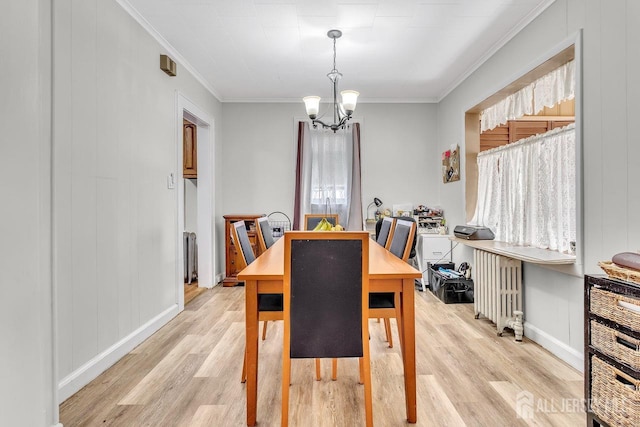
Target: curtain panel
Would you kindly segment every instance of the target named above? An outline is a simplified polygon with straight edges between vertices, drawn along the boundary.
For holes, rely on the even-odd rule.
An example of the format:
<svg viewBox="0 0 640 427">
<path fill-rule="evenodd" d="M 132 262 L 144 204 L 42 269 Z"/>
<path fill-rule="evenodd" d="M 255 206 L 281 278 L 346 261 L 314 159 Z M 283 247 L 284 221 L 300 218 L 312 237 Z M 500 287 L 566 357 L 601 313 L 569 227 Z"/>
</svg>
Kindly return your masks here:
<svg viewBox="0 0 640 427">
<path fill-rule="evenodd" d="M 312 129 L 307 122 L 298 122 L 298 145 L 296 171 L 296 185 L 294 207 L 294 229 L 302 229 L 305 214 L 314 213 L 337 213 L 341 224 L 348 230 L 363 230 L 361 192 L 360 145 L 360 127 L 358 123 L 347 125 L 346 129 L 335 132 L 325 129 Z"/>
<path fill-rule="evenodd" d="M 573 99 L 575 95 L 575 61 L 572 60 L 495 104 L 480 112 L 481 132 L 492 129 L 509 121 L 527 115 L 537 114 L 546 107 L 551 107 L 563 101 Z"/>
<path fill-rule="evenodd" d="M 497 240 L 519 245 L 550 249 L 569 254 L 573 243 L 576 239 L 575 144 L 575 124 L 565 127 L 530 137 L 515 143 L 482 152 L 478 156 L 478 196 L 476 210 L 471 224 L 490 227 L 494 232 Z"/>
</svg>

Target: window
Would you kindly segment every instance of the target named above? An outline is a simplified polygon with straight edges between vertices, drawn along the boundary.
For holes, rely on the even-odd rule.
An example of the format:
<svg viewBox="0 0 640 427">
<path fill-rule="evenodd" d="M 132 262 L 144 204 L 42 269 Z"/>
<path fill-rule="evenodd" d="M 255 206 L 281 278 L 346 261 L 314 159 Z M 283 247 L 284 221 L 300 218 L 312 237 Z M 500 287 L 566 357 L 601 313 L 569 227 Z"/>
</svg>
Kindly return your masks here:
<svg viewBox="0 0 640 427">
<path fill-rule="evenodd" d="M 488 129 L 524 114 L 535 114 L 544 107 L 550 107 L 551 100 L 556 103 L 573 97 L 576 79 L 574 63 L 575 47 L 571 45 L 506 87 L 468 111 L 466 115 L 466 164 L 467 220 L 477 225 L 484 225 L 492 228 L 498 240 L 517 245 L 538 247 L 571 254 L 576 248 L 577 232 L 579 228 L 579 194 L 576 190 L 579 184 L 577 158 L 576 131 L 573 125 L 528 138 L 517 143 L 507 145 L 480 153 L 480 117 L 491 124 L 483 123 L 484 128 Z"/>
<path fill-rule="evenodd" d="M 297 176 L 296 185 L 296 205 L 294 215 L 294 228 L 299 228 L 304 214 L 311 213 L 321 214 L 328 213 L 339 214 L 339 223 L 351 230 L 362 230 L 362 208 L 360 188 L 360 150 L 359 125 L 355 123 L 335 133 L 330 130 L 310 128 L 308 123 L 301 122 L 299 128 Z"/>
</svg>

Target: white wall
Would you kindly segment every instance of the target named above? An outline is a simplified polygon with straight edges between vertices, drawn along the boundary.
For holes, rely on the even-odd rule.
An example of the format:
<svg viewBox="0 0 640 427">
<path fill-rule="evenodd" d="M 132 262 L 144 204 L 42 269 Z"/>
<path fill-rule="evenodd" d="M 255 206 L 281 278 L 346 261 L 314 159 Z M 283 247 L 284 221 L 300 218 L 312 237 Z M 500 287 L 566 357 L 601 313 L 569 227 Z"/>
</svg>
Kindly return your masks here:
<svg viewBox="0 0 640 427">
<path fill-rule="evenodd" d="M 177 77 L 170 77 L 159 69 L 159 56 L 166 51 L 114 1 L 81 1 L 60 0 L 55 2 L 54 48 L 55 52 L 55 149 L 53 155 L 54 179 L 55 284 L 58 296 L 58 365 L 62 399 L 79 389 L 134 345 L 176 314 L 178 309 L 177 274 L 178 259 L 183 255 L 177 253 L 177 189 L 167 189 L 167 176 L 172 172 L 177 176 L 177 92 L 181 93 L 217 122 L 221 116 L 221 104 L 179 64 Z"/>
<path fill-rule="evenodd" d="M 635 76 L 640 66 L 640 53 L 635 45 L 640 36 L 640 4 L 631 0 L 558 0 L 445 98 L 438 105 L 438 139 L 442 147 L 452 141 L 464 143 L 464 112 L 490 94 L 500 82 L 516 77 L 521 70 L 583 27 L 584 107 L 583 121 L 584 265 L 584 273 L 602 273 L 596 261 L 609 259 L 617 252 L 640 249 L 640 225 L 636 220 L 640 199 L 640 168 L 636 167 L 640 154 L 640 146 L 634 138 L 633 122 L 640 114 L 640 83 Z M 525 265 L 525 315 L 531 336 L 579 369 L 583 348 L 582 278 L 560 273 L 535 266 Z M 464 223 L 464 184 L 441 184 L 441 201 L 447 212 L 459 212 L 453 224 Z M 469 258 L 470 251 L 457 249 L 455 255 L 458 261 Z"/>
<path fill-rule="evenodd" d="M 57 408 L 54 393 L 51 262 L 51 225 L 50 221 L 51 199 L 51 134 L 51 56 L 51 10 L 49 0 L 26 0 L 3 4 L 0 16 L 0 51 L 2 55 L 2 76 L 0 80 L 0 91 L 3 101 L 0 106 L 0 198 L 2 205 L 0 213 L 0 299 L 4 303 L 0 315 L 0 423 L 9 426 L 51 426 L 57 423 Z"/>
<path fill-rule="evenodd" d="M 269 104 L 225 103 L 223 110 L 223 142 L 222 155 L 224 162 L 221 179 L 224 183 L 222 194 L 222 203 L 225 207 L 224 214 L 243 213 L 269 213 L 275 211 L 283 211 L 293 220 L 297 120 L 305 120 L 304 104 L 300 102 L 291 104 Z M 355 120 L 361 122 L 361 149 L 363 209 L 377 196 L 390 208 L 393 203 L 438 204 L 438 186 L 440 157 L 436 149 L 436 106 L 432 104 L 358 104 Z"/>
</svg>

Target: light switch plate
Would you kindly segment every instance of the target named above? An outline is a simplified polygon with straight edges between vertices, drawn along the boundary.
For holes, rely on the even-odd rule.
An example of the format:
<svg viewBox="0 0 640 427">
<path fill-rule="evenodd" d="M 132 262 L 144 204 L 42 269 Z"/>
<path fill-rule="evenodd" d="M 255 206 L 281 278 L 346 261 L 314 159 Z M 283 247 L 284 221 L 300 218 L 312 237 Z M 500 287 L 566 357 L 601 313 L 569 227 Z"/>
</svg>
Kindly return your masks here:
<svg viewBox="0 0 640 427">
<path fill-rule="evenodd" d="M 167 185 L 168 189 L 174 189 L 175 187 L 175 177 L 173 173 L 170 173 L 167 178 Z"/>
</svg>

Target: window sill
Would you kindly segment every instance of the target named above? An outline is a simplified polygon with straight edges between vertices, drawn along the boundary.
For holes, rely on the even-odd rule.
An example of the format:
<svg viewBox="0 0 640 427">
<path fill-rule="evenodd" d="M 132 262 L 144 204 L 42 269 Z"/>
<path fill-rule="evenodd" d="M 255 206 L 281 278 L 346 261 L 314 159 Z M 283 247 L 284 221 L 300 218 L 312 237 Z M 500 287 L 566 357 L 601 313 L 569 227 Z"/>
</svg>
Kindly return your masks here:
<svg viewBox="0 0 640 427">
<path fill-rule="evenodd" d="M 468 240 L 455 237 L 449 238 L 454 242 L 478 249 L 519 260 L 530 263 L 548 265 L 570 265 L 576 263 L 576 256 L 560 253 L 560 252 L 532 247 L 518 246 L 504 242 L 492 240 Z"/>
</svg>

